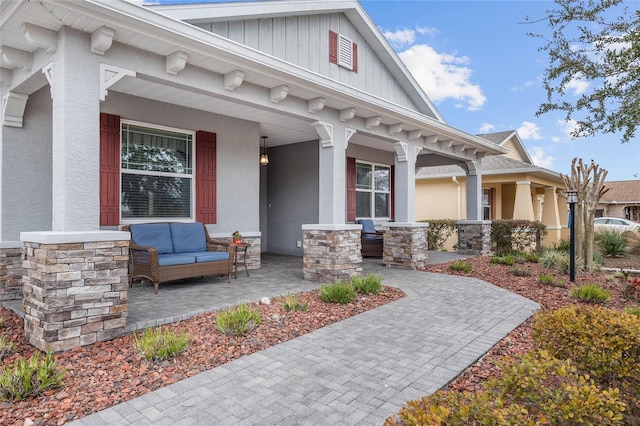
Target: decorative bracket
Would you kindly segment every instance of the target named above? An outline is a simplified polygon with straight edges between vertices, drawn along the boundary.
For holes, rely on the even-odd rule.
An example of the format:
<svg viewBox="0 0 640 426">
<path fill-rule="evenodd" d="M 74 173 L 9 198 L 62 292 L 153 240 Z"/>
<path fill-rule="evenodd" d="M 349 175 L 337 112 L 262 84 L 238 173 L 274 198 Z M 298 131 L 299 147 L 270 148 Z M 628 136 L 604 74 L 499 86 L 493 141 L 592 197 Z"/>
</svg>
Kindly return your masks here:
<svg viewBox="0 0 640 426">
<path fill-rule="evenodd" d="M 350 107 L 340 110 L 340 120 L 341 122 L 345 122 L 350 120 L 354 117 L 356 112 L 356 108 L 354 107 Z"/>
<path fill-rule="evenodd" d="M 172 75 L 176 75 L 183 70 L 186 65 L 186 61 L 188 57 L 187 53 L 180 51 L 175 52 L 166 56 L 166 73 Z"/>
<path fill-rule="evenodd" d="M 17 127 L 22 127 L 23 123 L 23 119 L 26 103 L 29 97 L 28 95 L 13 92 L 9 92 L 2 98 L 3 106 L 3 111 L 2 124 L 6 126 Z"/>
<path fill-rule="evenodd" d="M 347 148 L 349 141 L 353 135 L 357 133 L 357 130 L 350 128 L 346 128 L 345 131 L 345 149 Z"/>
<path fill-rule="evenodd" d="M 56 51 L 57 47 L 57 33 L 53 31 L 28 23 L 23 23 L 22 30 L 28 43 L 35 47 L 46 49 L 46 51 L 52 53 Z"/>
<path fill-rule="evenodd" d="M 115 30 L 108 27 L 103 26 L 94 31 L 91 35 L 91 52 L 102 56 L 111 47 L 115 33 Z"/>
<path fill-rule="evenodd" d="M 388 133 L 392 136 L 394 136 L 398 134 L 402 131 L 403 127 L 403 125 L 402 123 L 398 123 L 396 124 L 390 125 L 388 129 Z"/>
<path fill-rule="evenodd" d="M 376 127 L 380 125 L 381 123 L 382 118 L 379 116 L 374 116 L 366 119 L 365 126 L 367 129 L 371 130 Z"/>
<path fill-rule="evenodd" d="M 278 103 L 286 98 L 289 90 L 289 87 L 286 85 L 282 85 L 274 87 L 270 90 L 270 99 L 272 103 Z"/>
<path fill-rule="evenodd" d="M 439 141 L 439 147 L 443 150 L 445 150 L 450 148 L 453 146 L 453 142 L 454 141 L 450 140 Z"/>
<path fill-rule="evenodd" d="M 430 135 L 424 137 L 425 144 L 435 144 L 438 140 L 438 136 L 436 135 Z"/>
<path fill-rule="evenodd" d="M 420 129 L 416 129 L 418 130 L 415 130 L 408 132 L 408 138 L 411 142 L 420 138 L 422 134 L 422 130 Z"/>
<path fill-rule="evenodd" d="M 43 67 L 42 72 L 46 78 L 49 84 L 51 97 L 53 100 L 53 62 L 51 62 Z"/>
<path fill-rule="evenodd" d="M 395 150 L 397 159 L 400 162 L 404 162 L 408 160 L 408 144 L 405 142 L 397 142 L 393 144 L 393 146 Z"/>
<path fill-rule="evenodd" d="M 323 109 L 325 105 L 326 99 L 323 97 L 317 97 L 319 98 L 315 98 L 308 101 L 308 112 L 311 113 L 315 113 Z"/>
<path fill-rule="evenodd" d="M 415 146 L 415 154 L 416 158 L 423 149 L 423 147 L 417 146 Z"/>
<path fill-rule="evenodd" d="M 466 148 L 464 144 L 460 144 L 456 145 L 453 145 L 453 151 L 457 153 L 462 153 L 464 152 Z"/>
<path fill-rule="evenodd" d="M 134 71 L 128 70 L 114 66 L 108 65 L 101 63 L 100 66 L 100 100 L 103 101 L 105 100 L 107 95 L 107 91 L 112 85 L 116 83 L 121 79 L 127 76 L 135 77 L 136 73 Z"/>
<path fill-rule="evenodd" d="M 22 69 L 26 71 L 30 71 L 32 64 L 32 57 L 31 53 L 25 51 L 12 48 L 5 46 L 0 46 L 0 59 L 3 65 L 4 63 L 9 68 L 18 68 Z"/>
<path fill-rule="evenodd" d="M 234 70 L 224 75 L 224 88 L 227 90 L 232 91 L 243 83 L 243 81 L 245 74 L 242 70 Z"/>
<path fill-rule="evenodd" d="M 333 125 L 330 123 L 321 121 L 317 121 L 310 124 L 314 127 L 314 128 L 320 137 L 323 148 L 329 147 L 333 147 L 334 143 L 333 142 Z"/>
</svg>

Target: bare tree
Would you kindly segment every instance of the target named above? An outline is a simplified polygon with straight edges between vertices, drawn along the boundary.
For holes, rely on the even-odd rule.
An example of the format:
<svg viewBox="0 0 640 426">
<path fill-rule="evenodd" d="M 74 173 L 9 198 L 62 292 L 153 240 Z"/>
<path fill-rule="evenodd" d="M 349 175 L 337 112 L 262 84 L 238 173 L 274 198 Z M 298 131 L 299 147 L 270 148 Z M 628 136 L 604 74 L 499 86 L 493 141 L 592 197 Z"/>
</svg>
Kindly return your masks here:
<svg viewBox="0 0 640 426">
<path fill-rule="evenodd" d="M 571 175 L 561 175 L 565 186 L 566 191 L 573 190 L 577 191 L 578 199 L 575 208 L 574 226 L 578 236 L 575 242 L 576 253 L 583 257 L 585 268 L 590 272 L 593 270 L 593 256 L 594 224 L 595 212 L 601 198 L 609 189 L 603 186 L 608 172 L 604 169 L 602 169 L 592 160 L 588 166 L 584 163 L 582 159 L 574 158 L 571 165 Z"/>
</svg>

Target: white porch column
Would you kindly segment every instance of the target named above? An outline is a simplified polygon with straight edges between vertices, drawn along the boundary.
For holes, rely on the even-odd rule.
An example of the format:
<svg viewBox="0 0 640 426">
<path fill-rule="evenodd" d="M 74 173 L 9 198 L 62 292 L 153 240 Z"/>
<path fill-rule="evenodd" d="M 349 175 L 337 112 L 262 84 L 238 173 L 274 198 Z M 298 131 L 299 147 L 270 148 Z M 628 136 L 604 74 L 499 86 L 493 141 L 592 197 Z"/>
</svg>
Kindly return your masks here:
<svg viewBox="0 0 640 426">
<path fill-rule="evenodd" d="M 99 230 L 99 72 L 98 57 L 90 52 L 90 38 L 87 34 L 64 27 L 58 32 L 58 43 L 51 70 L 51 90 L 53 106 L 52 119 L 52 231 L 62 231 Z"/>
<path fill-rule="evenodd" d="M 516 181 L 516 190 L 513 214 L 513 219 L 531 220 L 531 221 L 535 220 L 531 191 L 531 183 L 528 181 Z"/>
<path fill-rule="evenodd" d="M 469 221 L 483 220 L 482 209 L 482 171 L 480 159 L 466 162 L 467 169 L 466 174 L 467 181 L 466 204 L 467 215 L 466 220 Z"/>
<path fill-rule="evenodd" d="M 556 187 L 546 187 L 545 190 L 542 217 L 542 222 L 547 226 L 549 243 L 557 243 L 561 238 L 561 231 L 562 227 L 558 205 L 558 199 Z"/>
<path fill-rule="evenodd" d="M 393 145 L 396 152 L 395 161 L 395 169 L 394 186 L 393 190 L 395 195 L 395 221 L 398 222 L 410 223 L 415 222 L 415 166 L 418 149 L 414 143 L 398 142 Z"/>
<path fill-rule="evenodd" d="M 344 224 L 346 212 L 346 140 L 345 127 L 339 123 L 317 122 L 313 124 L 321 138 L 319 149 L 319 224 Z"/>
</svg>

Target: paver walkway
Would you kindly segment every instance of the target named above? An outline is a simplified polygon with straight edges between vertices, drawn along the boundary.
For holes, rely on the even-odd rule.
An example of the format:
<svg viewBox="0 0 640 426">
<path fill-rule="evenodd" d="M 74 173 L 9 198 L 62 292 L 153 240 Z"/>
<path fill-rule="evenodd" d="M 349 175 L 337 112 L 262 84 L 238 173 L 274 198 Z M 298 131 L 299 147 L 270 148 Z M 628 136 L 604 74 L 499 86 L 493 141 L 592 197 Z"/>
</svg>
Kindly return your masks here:
<svg viewBox="0 0 640 426">
<path fill-rule="evenodd" d="M 73 426 L 120 425 L 381 425 L 387 417 L 396 413 L 406 401 L 434 392 L 454 378 L 539 308 L 538 304 L 477 279 L 385 268 L 377 262 L 365 262 L 365 272 L 382 273 L 384 284 L 402 288 L 407 297 L 270 348 L 233 361 L 211 370 L 73 422 Z"/>
</svg>

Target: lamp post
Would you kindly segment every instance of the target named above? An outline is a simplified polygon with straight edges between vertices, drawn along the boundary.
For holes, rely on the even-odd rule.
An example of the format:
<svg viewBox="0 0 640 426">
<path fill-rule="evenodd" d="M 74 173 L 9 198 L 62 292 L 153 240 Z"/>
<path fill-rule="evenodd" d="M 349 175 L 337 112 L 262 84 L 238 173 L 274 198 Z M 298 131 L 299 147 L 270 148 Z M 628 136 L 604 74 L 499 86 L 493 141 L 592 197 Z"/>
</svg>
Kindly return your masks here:
<svg viewBox="0 0 640 426">
<path fill-rule="evenodd" d="M 575 211 L 575 205 L 578 200 L 578 194 L 576 190 L 571 189 L 566 191 L 566 198 L 570 208 L 569 224 L 570 228 L 570 281 L 573 282 L 575 281 L 575 223 L 574 219 Z"/>
</svg>

